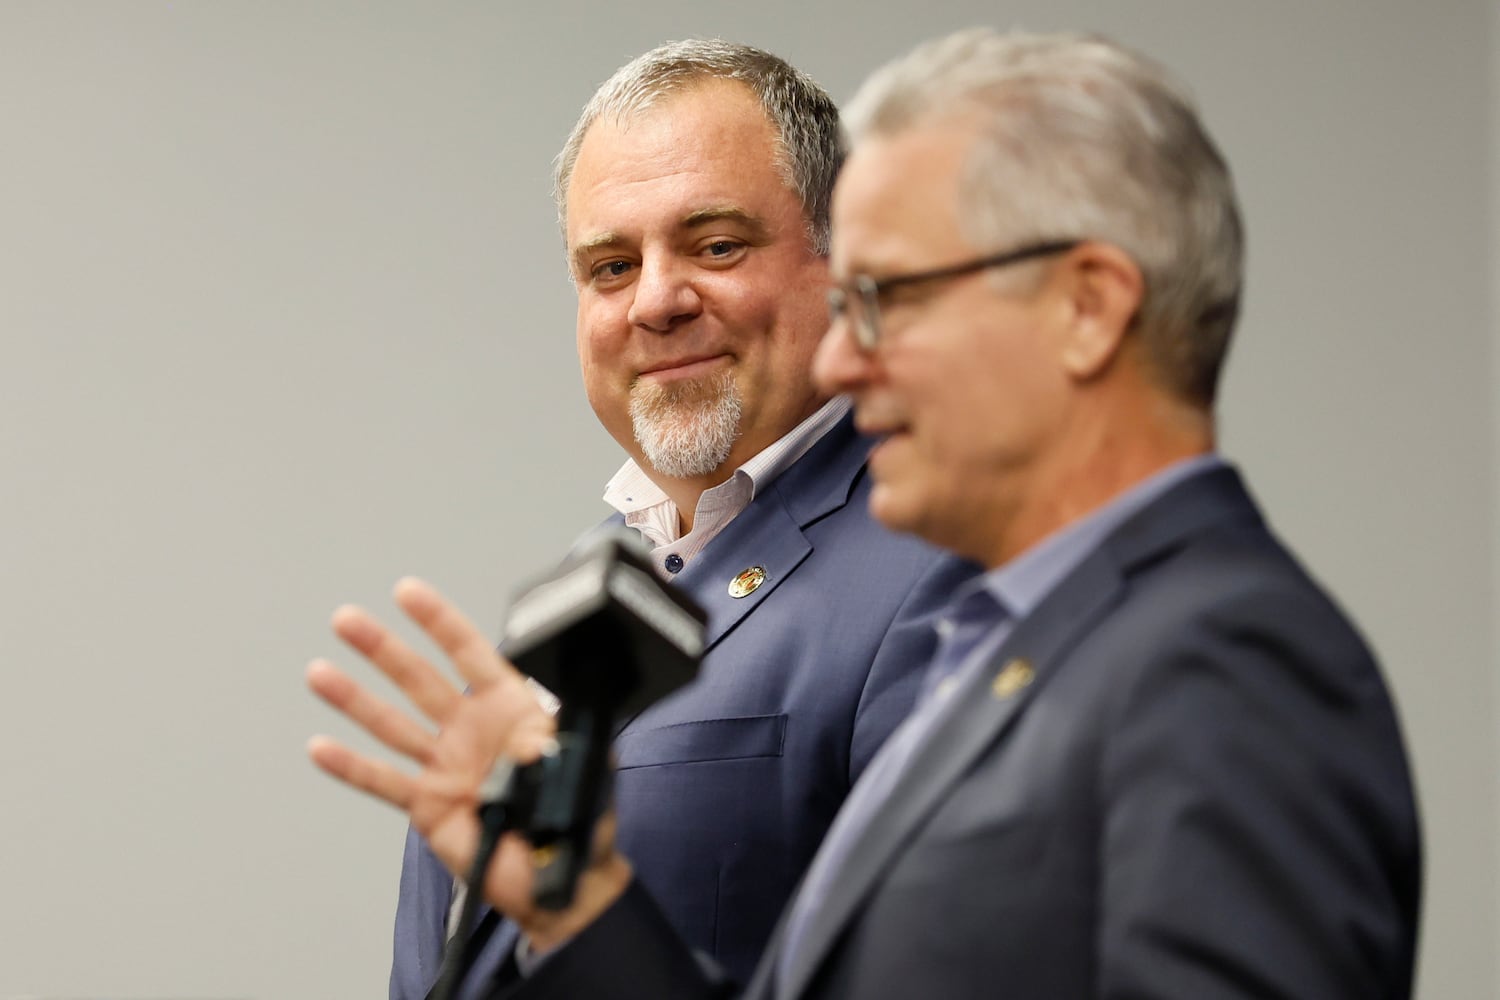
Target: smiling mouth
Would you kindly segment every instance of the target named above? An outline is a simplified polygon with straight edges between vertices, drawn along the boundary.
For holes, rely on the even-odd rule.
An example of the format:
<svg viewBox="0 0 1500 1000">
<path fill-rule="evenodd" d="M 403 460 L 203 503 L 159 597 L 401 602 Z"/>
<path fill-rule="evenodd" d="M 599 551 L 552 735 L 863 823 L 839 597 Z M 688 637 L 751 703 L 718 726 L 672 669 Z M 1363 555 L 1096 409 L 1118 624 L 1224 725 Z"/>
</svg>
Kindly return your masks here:
<svg viewBox="0 0 1500 1000">
<path fill-rule="evenodd" d="M 707 357 L 668 362 L 640 372 L 638 378 L 656 381 L 669 381 L 686 378 L 698 377 L 712 372 L 727 360 L 727 355 L 720 354 Z"/>
<path fill-rule="evenodd" d="M 883 416 L 866 413 L 862 414 L 856 409 L 854 424 L 857 432 L 866 436 L 877 439 L 877 443 L 887 438 L 903 434 L 910 430 L 906 423 L 900 423 L 893 420 L 894 414 Z"/>
</svg>

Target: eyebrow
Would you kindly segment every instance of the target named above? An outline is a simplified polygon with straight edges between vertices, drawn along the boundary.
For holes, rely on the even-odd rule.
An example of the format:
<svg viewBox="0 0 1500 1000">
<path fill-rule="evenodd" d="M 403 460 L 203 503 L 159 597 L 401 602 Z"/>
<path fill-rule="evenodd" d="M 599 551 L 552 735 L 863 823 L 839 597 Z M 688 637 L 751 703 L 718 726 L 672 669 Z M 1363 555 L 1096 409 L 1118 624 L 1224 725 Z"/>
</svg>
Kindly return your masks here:
<svg viewBox="0 0 1500 1000">
<path fill-rule="evenodd" d="M 682 220 L 683 228 L 692 229 L 716 222 L 730 222 L 739 224 L 747 230 L 752 241 L 769 242 L 770 232 L 764 220 L 734 205 L 706 207 L 691 213 Z"/>
<path fill-rule="evenodd" d="M 725 222 L 737 224 L 745 229 L 751 242 L 761 244 L 770 242 L 770 230 L 761 218 L 733 205 L 723 205 L 694 210 L 679 221 L 679 229 L 692 230 L 711 224 Z M 617 231 L 604 231 L 578 244 L 570 254 L 575 270 L 582 270 L 593 255 L 600 251 L 614 248 L 627 243 L 625 236 Z"/>
<path fill-rule="evenodd" d="M 597 251 L 612 248 L 624 243 L 625 239 L 621 234 L 611 231 L 606 231 L 578 244 L 571 253 L 570 257 L 575 271 L 582 271 L 586 266 L 590 257 Z"/>
</svg>

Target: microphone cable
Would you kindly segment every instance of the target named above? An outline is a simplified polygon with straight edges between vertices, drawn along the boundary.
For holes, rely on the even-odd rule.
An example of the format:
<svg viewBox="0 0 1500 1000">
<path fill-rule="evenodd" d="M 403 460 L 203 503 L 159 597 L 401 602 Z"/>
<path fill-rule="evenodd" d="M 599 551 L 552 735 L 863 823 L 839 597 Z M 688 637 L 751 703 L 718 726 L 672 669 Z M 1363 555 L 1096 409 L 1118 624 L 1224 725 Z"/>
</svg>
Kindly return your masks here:
<svg viewBox="0 0 1500 1000">
<path fill-rule="evenodd" d="M 500 802 L 491 802 L 480 806 L 481 838 L 467 881 L 467 889 L 454 934 L 450 937 L 445 952 L 441 974 L 427 1000 L 452 1000 L 465 975 L 477 957 L 478 947 L 470 947 L 476 917 L 484 895 L 483 889 L 485 875 L 505 832 L 505 805 Z"/>
<path fill-rule="evenodd" d="M 481 828 L 480 839 L 467 881 L 467 888 L 455 930 L 447 942 L 441 975 L 425 1000 L 453 1000 L 459 987 L 499 920 L 498 914 L 493 910 L 485 917 L 489 923 L 488 934 L 474 935 L 475 919 L 484 897 L 485 876 L 505 834 L 511 827 L 508 820 L 524 820 L 534 810 L 534 781 L 528 780 L 537 774 L 536 764 L 520 769 L 507 758 L 501 756 L 495 763 L 479 792 L 480 802 L 477 813 Z M 543 759 L 556 755 L 558 745 L 554 742 L 543 750 Z"/>
</svg>

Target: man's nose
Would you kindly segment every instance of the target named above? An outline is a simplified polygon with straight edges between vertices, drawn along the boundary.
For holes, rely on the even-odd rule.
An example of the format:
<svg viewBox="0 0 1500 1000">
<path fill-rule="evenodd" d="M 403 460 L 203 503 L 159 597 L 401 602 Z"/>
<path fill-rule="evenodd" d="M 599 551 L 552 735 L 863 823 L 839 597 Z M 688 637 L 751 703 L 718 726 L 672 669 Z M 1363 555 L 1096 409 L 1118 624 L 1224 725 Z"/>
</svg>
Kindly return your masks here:
<svg viewBox="0 0 1500 1000">
<path fill-rule="evenodd" d="M 834 317 L 820 342 L 813 361 L 813 378 L 820 391 L 830 395 L 844 394 L 856 390 L 869 380 L 874 364 L 873 356 L 860 348 L 856 341 L 847 313 Z"/>
<path fill-rule="evenodd" d="M 690 263 L 670 255 L 652 255 L 642 261 L 628 318 L 632 325 L 663 333 L 669 332 L 683 321 L 698 315 L 703 305 L 692 280 L 693 275 Z"/>
</svg>

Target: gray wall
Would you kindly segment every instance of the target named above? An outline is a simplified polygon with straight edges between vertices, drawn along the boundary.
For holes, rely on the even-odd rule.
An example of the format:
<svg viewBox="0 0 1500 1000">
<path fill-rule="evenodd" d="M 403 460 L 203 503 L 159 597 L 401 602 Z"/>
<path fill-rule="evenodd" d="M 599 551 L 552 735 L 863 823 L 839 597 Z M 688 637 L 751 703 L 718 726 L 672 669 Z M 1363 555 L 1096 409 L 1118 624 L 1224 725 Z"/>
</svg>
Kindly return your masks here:
<svg viewBox="0 0 1500 1000">
<path fill-rule="evenodd" d="M 428 575 L 493 628 L 508 593 L 604 512 L 597 495 L 619 456 L 586 409 L 574 367 L 571 309 L 546 191 L 548 162 L 591 88 L 626 58 L 666 38 L 718 34 L 773 48 L 847 98 L 865 71 L 919 39 L 974 22 L 1101 29 L 1156 54 L 1191 82 L 1239 177 L 1251 235 L 1250 297 L 1223 404 L 1224 449 L 1247 469 L 1275 522 L 1362 623 L 1387 663 L 1414 757 L 1426 823 L 1429 872 L 1420 993 L 1429 1000 L 1499 996 L 1500 797 L 1497 793 L 1497 435 L 1500 195 L 1500 30 L 1485 0 L 1295 4 L 1123 2 L 638 4 L 362 3 L 0 3 L 0 660 L 6 676 L 0 707 L 0 994 L 337 1000 L 382 995 L 403 825 L 395 813 L 336 788 L 304 762 L 303 741 L 316 730 L 349 733 L 301 688 L 306 659 L 337 652 L 325 615 L 350 599 L 388 611 L 388 586 L 404 572 Z"/>
<path fill-rule="evenodd" d="M 1490 139 L 1488 192 L 1490 197 L 1489 281 L 1490 301 L 1489 323 L 1491 356 L 1490 411 L 1492 431 L 1486 452 L 1490 469 L 1490 552 L 1491 558 L 1489 619 L 1491 627 L 1491 648 L 1494 654 L 1490 703 L 1496 716 L 1500 718 L 1500 617 L 1493 610 L 1500 601 L 1500 460 L 1500 398 L 1495 387 L 1500 385 L 1500 9 L 1492 7 L 1489 14 L 1490 26 L 1489 62 L 1490 70 L 1489 105 L 1489 127 Z M 1479 787 L 1478 801 L 1483 802 L 1485 788 L 1494 796 L 1496 813 L 1500 813 L 1500 794 L 1495 794 L 1500 767 L 1500 736 L 1495 736 L 1500 727 L 1491 727 L 1496 753 L 1495 766 Z M 1500 948 L 1494 948 L 1491 955 L 1495 965 L 1496 995 L 1500 995 Z M 1492 876 L 1497 889 L 1496 896 L 1500 898 L 1500 863 L 1496 863 Z M 1500 835 L 1492 841 L 1500 854 Z M 1492 830 L 1500 831 L 1499 819 Z"/>
</svg>

